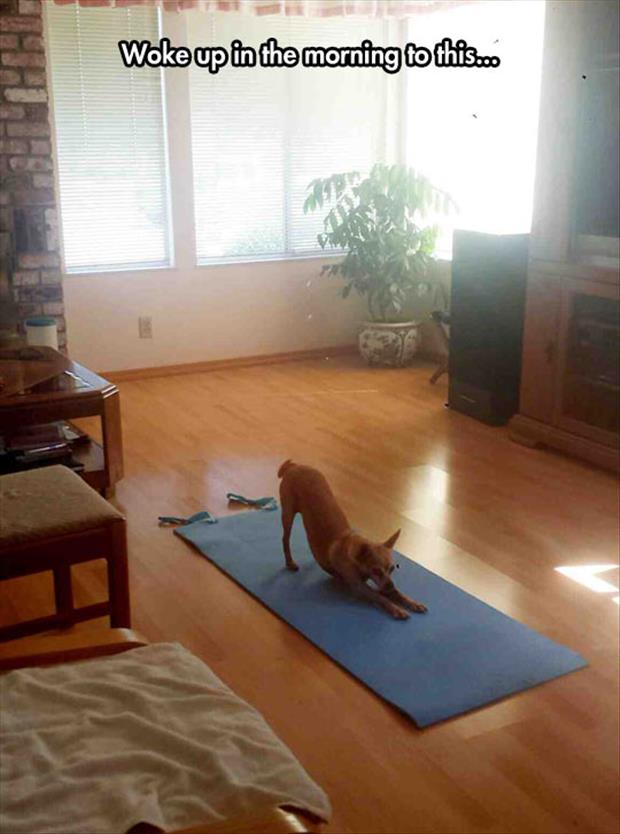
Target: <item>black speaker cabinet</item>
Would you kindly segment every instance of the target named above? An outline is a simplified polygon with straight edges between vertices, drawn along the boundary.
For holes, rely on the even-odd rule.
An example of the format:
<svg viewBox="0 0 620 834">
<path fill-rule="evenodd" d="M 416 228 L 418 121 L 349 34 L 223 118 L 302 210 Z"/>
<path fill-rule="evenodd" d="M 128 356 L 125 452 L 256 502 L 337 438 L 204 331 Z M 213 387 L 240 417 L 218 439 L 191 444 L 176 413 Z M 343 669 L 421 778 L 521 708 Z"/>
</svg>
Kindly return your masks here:
<svg viewBox="0 0 620 834">
<path fill-rule="evenodd" d="M 453 249 L 450 322 L 449 388 L 448 406 L 492 425 L 504 424 L 518 409 L 521 366 L 522 336 L 524 314 L 529 235 L 495 235 L 459 230 L 454 232 Z"/>
</svg>

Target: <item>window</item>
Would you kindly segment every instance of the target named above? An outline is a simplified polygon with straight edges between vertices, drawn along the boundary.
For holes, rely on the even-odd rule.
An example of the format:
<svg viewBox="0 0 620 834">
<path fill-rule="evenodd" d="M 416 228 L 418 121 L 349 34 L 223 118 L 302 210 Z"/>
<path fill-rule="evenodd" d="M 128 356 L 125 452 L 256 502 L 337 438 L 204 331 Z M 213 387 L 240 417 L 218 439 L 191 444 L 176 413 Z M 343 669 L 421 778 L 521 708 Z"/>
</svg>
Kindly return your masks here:
<svg viewBox="0 0 620 834">
<path fill-rule="evenodd" d="M 65 263 L 68 272 L 167 265 L 170 259 L 165 137 L 161 72 L 157 69 L 126 69 L 121 62 L 116 44 L 119 39 L 159 40 L 158 14 L 155 8 L 82 8 L 78 5 L 58 6 L 49 2 L 47 9 Z"/>
<path fill-rule="evenodd" d="M 539 0 L 488 0 L 482 3 L 436 11 L 432 14 L 416 16 L 409 21 L 408 40 L 430 47 L 445 37 L 462 38 L 484 55 L 500 55 L 501 63 L 497 69 L 458 69 L 430 67 L 407 71 L 407 162 L 428 176 L 435 185 L 448 191 L 459 205 L 460 213 L 443 222 L 439 244 L 442 254 L 450 255 L 452 229 L 456 227 L 491 233 L 530 232 L 533 200 L 545 4 Z"/>
<path fill-rule="evenodd" d="M 316 236 L 322 229 L 323 212 L 302 214 L 307 185 L 312 179 L 351 169 L 366 173 L 377 160 L 403 160 L 453 196 L 462 211 L 442 223 L 439 254 L 449 256 L 454 226 L 489 232 L 521 232 L 530 230 L 534 181 L 544 14 L 544 0 L 489 0 L 442 9 L 398 21 L 354 16 L 326 18 L 185 11 L 180 15 L 162 14 L 151 4 L 109 7 L 46 4 L 65 263 L 68 272 L 145 268 L 171 265 L 173 232 L 178 237 L 179 260 L 188 265 L 321 255 Z M 125 68 L 116 45 L 120 39 L 159 41 L 160 19 L 176 44 L 186 36 L 189 49 L 240 42 L 255 48 L 271 37 L 282 46 L 359 46 L 366 38 L 377 46 L 395 44 L 401 39 L 430 47 L 445 37 L 464 38 L 483 54 L 498 54 L 503 62 L 495 69 L 403 68 L 397 76 L 373 69 L 223 67 L 216 75 L 194 64 L 187 69 Z M 170 164 L 177 232 L 169 219 L 167 125 L 182 126 L 174 135 Z M 169 89 L 183 92 L 164 101 L 163 72 L 177 73 Z M 183 232 L 194 222 L 196 251 L 192 253 Z M 193 217 L 185 195 L 193 185 Z M 182 155 L 191 156 L 192 177 Z M 189 91 L 191 127 L 185 102 Z"/>
<path fill-rule="evenodd" d="M 381 69 L 249 68 L 224 68 L 216 75 L 192 64 L 190 80 L 197 256 L 199 262 L 293 256 L 320 252 L 315 236 L 322 230 L 322 213 L 303 215 L 307 184 L 314 178 L 348 170 L 367 170 L 384 155 L 386 86 L 389 78 Z M 272 36 L 284 47 L 359 45 L 367 37 L 376 45 L 384 43 L 385 23 L 374 19 L 356 18 L 313 19 L 269 16 L 265 18 L 195 11 L 186 13 L 190 47 L 228 44 L 236 38 L 255 48 Z"/>
</svg>

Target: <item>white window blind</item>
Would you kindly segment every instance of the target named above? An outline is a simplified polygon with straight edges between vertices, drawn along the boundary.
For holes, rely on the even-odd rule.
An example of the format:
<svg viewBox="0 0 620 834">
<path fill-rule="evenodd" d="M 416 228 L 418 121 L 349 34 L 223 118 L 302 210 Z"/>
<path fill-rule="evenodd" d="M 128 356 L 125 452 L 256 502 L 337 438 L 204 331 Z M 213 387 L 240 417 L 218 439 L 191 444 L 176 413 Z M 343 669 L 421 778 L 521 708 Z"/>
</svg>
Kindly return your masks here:
<svg viewBox="0 0 620 834">
<path fill-rule="evenodd" d="M 158 14 L 156 8 L 83 8 L 77 5 L 58 6 L 49 2 L 47 10 L 65 264 L 69 272 L 167 265 L 170 259 L 165 136 L 161 71 L 157 69 L 126 69 L 121 60 L 117 45 L 120 39 L 148 39 L 155 42 L 159 39 Z"/>
<path fill-rule="evenodd" d="M 408 25 L 408 40 L 430 48 L 444 38 L 464 39 L 483 55 L 497 55 L 502 60 L 499 68 L 428 68 L 407 70 L 407 162 L 453 196 L 460 209 L 457 215 L 436 218 L 443 230 L 438 243 L 441 254 L 450 255 L 454 227 L 490 233 L 528 233 L 531 225 L 536 155 L 545 3 L 541 0 L 486 0 L 480 3 L 445 9 L 411 18 Z"/>
<path fill-rule="evenodd" d="M 197 255 L 198 262 L 285 257 L 320 252 L 315 236 L 322 230 L 322 213 L 302 214 L 307 184 L 314 178 L 351 170 L 366 171 L 384 155 L 386 85 L 388 79 L 382 69 L 285 68 L 224 68 L 216 75 L 192 64 L 190 74 Z M 207 13 L 187 12 L 190 46 L 229 45 L 235 38 L 256 49 L 270 37 L 276 38 L 280 46 L 357 46 L 367 37 L 376 45 L 385 44 L 385 22 L 361 18 L 314 19 L 273 16 L 262 18 L 225 13 Z"/>
</svg>

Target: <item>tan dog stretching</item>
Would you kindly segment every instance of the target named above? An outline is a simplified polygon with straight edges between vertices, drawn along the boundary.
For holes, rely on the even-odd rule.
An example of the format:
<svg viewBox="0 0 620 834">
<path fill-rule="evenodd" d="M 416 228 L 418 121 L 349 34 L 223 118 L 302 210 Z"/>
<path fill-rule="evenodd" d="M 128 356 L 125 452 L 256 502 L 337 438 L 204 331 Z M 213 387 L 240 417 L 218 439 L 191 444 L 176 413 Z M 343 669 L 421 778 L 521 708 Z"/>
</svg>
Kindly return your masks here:
<svg viewBox="0 0 620 834">
<path fill-rule="evenodd" d="M 286 567 L 294 572 L 299 569 L 291 556 L 290 535 L 294 518 L 297 513 L 301 513 L 311 551 L 319 565 L 327 572 L 340 579 L 351 589 L 367 600 L 378 605 L 397 619 L 406 619 L 409 615 L 407 610 L 422 613 L 427 610 L 425 606 L 405 596 L 397 590 L 390 577 L 395 567 L 391 551 L 400 533 L 400 529 L 383 543 L 373 543 L 353 532 L 347 519 L 337 502 L 324 476 L 316 469 L 286 460 L 279 469 L 283 533 L 283 545 Z M 373 580 L 376 590 L 367 585 L 368 580 Z"/>
</svg>

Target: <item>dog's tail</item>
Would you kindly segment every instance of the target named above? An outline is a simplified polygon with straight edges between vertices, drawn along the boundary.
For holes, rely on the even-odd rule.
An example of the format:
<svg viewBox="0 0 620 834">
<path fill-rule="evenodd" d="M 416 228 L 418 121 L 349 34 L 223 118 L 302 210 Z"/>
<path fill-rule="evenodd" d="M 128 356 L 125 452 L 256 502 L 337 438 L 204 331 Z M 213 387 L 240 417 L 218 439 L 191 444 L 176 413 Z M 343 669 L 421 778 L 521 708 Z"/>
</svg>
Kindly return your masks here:
<svg viewBox="0 0 620 834">
<path fill-rule="evenodd" d="M 291 459 L 287 459 L 286 461 L 282 463 L 278 470 L 277 474 L 279 478 L 282 478 L 286 472 L 290 467 L 295 465 Z"/>
</svg>

